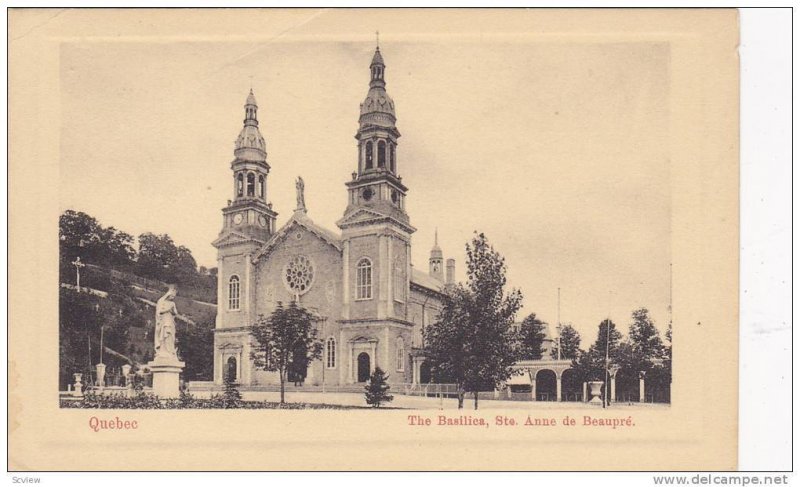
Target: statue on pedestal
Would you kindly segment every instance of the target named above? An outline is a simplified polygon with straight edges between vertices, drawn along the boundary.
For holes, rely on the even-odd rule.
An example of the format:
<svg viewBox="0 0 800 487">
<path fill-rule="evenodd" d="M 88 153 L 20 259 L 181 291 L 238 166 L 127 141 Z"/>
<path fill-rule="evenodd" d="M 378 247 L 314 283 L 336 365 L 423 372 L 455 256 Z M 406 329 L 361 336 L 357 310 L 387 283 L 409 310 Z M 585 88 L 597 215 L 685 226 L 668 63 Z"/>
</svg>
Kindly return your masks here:
<svg viewBox="0 0 800 487">
<path fill-rule="evenodd" d="M 180 396 L 180 374 L 185 364 L 178 360 L 176 345 L 176 331 L 175 318 L 178 314 L 174 300 L 177 293 L 175 285 L 170 285 L 167 291 L 156 303 L 156 319 L 154 343 L 155 357 L 147 366 L 153 374 L 153 381 L 152 390 L 155 395 L 161 398 L 175 398 Z"/>
<path fill-rule="evenodd" d="M 167 291 L 158 301 L 156 305 L 156 319 L 154 343 L 155 353 L 156 358 L 162 357 L 177 360 L 177 352 L 175 344 L 176 333 L 175 318 L 177 311 L 174 299 L 177 293 L 175 285 L 170 285 Z"/>
<path fill-rule="evenodd" d="M 307 212 L 304 198 L 304 182 L 302 177 L 298 176 L 296 183 L 296 194 L 297 206 L 295 211 L 300 211 Z"/>
</svg>

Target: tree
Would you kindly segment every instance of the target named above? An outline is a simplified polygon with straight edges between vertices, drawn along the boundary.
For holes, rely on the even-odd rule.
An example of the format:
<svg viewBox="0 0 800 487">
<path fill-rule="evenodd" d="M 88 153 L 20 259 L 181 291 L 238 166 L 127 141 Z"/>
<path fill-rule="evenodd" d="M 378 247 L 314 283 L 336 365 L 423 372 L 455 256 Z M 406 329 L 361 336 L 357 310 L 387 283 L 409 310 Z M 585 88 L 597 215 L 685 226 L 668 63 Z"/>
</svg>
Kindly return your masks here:
<svg viewBox="0 0 800 487">
<path fill-rule="evenodd" d="M 314 327 L 314 319 L 310 312 L 292 301 L 287 308 L 279 301 L 277 307 L 269 318 L 261 317 L 257 323 L 252 327 L 251 332 L 257 343 L 252 356 L 256 366 L 268 371 L 278 372 L 280 380 L 280 402 L 285 403 L 285 384 L 290 367 L 300 362 L 308 363 L 321 357 L 322 349 L 322 343 L 317 337 L 317 331 Z"/>
<path fill-rule="evenodd" d="M 559 355 L 559 346 L 561 359 L 575 359 L 579 356 L 581 337 L 577 330 L 570 324 L 566 324 L 561 327 L 559 340 L 551 351 L 551 358 L 557 359 Z"/>
<path fill-rule="evenodd" d="M 371 376 L 365 388 L 365 395 L 366 403 L 376 408 L 380 407 L 381 404 L 385 402 L 390 402 L 393 400 L 393 396 L 388 393 L 390 387 L 386 382 L 388 377 L 380 367 L 376 367 Z"/>
<path fill-rule="evenodd" d="M 228 371 L 224 377 L 224 390 L 222 400 L 223 408 L 236 408 L 240 406 L 242 401 L 242 397 L 235 380 L 235 371 Z"/>
<path fill-rule="evenodd" d="M 654 366 L 648 374 L 649 381 L 655 389 L 663 391 L 664 395 L 663 400 L 670 402 L 672 375 L 672 324 L 670 321 L 666 334 L 665 332 L 666 342 L 663 353 L 663 359 L 656 361 Z"/>
<path fill-rule="evenodd" d="M 475 235 L 466 246 L 468 283 L 449 287 L 445 292 L 444 306 L 437 320 L 425 330 L 426 355 L 439 376 L 447 377 L 457 385 L 458 407 L 463 408 L 464 395 L 468 392 L 473 392 L 475 410 L 478 406 L 478 391 L 496 387 L 511 376 L 512 366 L 519 358 L 519 346 L 517 334 L 512 327 L 515 315 L 521 306 L 522 294 L 514 288 L 507 295 L 504 291 L 506 283 L 506 265 L 504 259 L 488 242 L 483 233 Z"/>
<path fill-rule="evenodd" d="M 176 246 L 171 237 L 166 234 L 158 235 L 149 232 L 139 235 L 138 271 L 140 275 L 169 282 L 188 283 L 193 283 L 196 274 L 196 262 L 189 249 L 184 246 Z"/>
<path fill-rule="evenodd" d="M 178 349 L 182 359 L 186 364 L 183 374 L 186 380 L 211 380 L 213 373 L 214 340 L 213 323 L 197 324 L 196 325 L 179 323 L 177 333 Z"/>
<path fill-rule="evenodd" d="M 61 282 L 74 282 L 75 268 L 70 264 L 80 255 L 82 262 L 103 266 L 115 266 L 119 268 L 130 268 L 136 255 L 133 246 L 133 237 L 112 227 L 105 228 L 93 217 L 85 213 L 67 209 L 59 218 L 59 247 Z"/>
<path fill-rule="evenodd" d="M 671 378 L 671 323 L 667 330 L 666 336 L 669 346 L 665 345 L 646 308 L 640 308 L 632 312 L 632 321 L 628 334 L 631 347 L 630 359 L 625 363 L 629 375 L 646 378 L 649 390 L 655 391 L 654 398 L 663 394 L 663 398 L 668 400 Z"/>
<path fill-rule="evenodd" d="M 654 324 L 646 308 L 640 308 L 632 312 L 632 322 L 630 326 L 628 334 L 632 349 L 633 364 L 636 368 L 637 373 L 646 374 L 655 364 L 659 360 L 663 359 L 665 350 L 664 346 L 659 333 Z"/>
<path fill-rule="evenodd" d="M 546 323 L 537 318 L 535 313 L 531 313 L 522 322 L 519 329 L 521 352 L 521 358 L 524 360 L 538 360 L 542 359 L 543 350 L 542 346 L 545 336 L 544 332 Z"/>
</svg>

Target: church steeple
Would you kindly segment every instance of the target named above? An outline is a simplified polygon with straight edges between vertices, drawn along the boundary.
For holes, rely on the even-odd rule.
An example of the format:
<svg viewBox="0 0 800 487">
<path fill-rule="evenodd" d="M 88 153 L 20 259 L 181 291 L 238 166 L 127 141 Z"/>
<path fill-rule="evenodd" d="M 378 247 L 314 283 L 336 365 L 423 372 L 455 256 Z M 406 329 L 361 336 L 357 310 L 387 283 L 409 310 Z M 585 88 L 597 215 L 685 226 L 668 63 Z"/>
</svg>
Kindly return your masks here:
<svg viewBox="0 0 800 487">
<path fill-rule="evenodd" d="M 397 139 L 401 136 L 396 127 L 396 118 L 394 102 L 386 91 L 385 71 L 386 67 L 379 47 L 376 47 L 370 67 L 371 75 L 367 97 L 360 107 L 359 130 L 355 137 L 359 142 L 359 174 L 375 171 L 387 171 L 393 175 L 397 176 L 396 153 Z"/>
<path fill-rule="evenodd" d="M 385 71 L 386 67 L 380 47 L 376 47 L 370 65 L 370 75 L 369 88 L 366 98 L 360 106 L 359 127 L 355 137 L 358 142 L 358 154 L 357 171 L 353 171 L 353 179 L 346 184 L 349 191 L 348 205 L 345 216 L 360 208 L 367 208 L 393 220 L 410 229 L 408 216 L 405 211 L 405 200 L 407 189 L 399 175 L 397 159 L 397 145 L 400 134 L 396 126 L 395 104 L 386 91 Z"/>
<path fill-rule="evenodd" d="M 397 140 L 401 136 L 397 129 L 394 103 L 386 92 L 385 63 L 380 48 L 376 48 L 369 66 L 370 76 L 368 93 L 360 107 L 359 126 L 355 137 L 358 144 L 357 170 L 352 172 L 352 180 L 347 182 L 348 204 L 343 216 L 337 223 L 342 232 L 342 246 L 345 286 L 352 288 L 343 293 L 342 314 L 345 321 L 355 317 L 361 320 L 407 319 L 411 272 L 410 255 L 411 236 L 416 230 L 410 223 L 405 207 L 406 187 L 399 176 L 396 155 Z"/>
<path fill-rule="evenodd" d="M 252 88 L 251 88 L 245 102 L 243 126 L 235 142 L 234 159 L 231 163 L 233 182 L 233 198 L 223 210 L 224 222 L 221 236 L 233 231 L 261 241 L 266 241 L 275 230 L 275 213 L 268 202 L 267 189 L 267 180 L 270 166 L 267 162 L 266 142 L 258 127 L 258 106 Z"/>
<path fill-rule="evenodd" d="M 435 231 L 435 238 L 434 245 L 431 250 L 429 260 L 429 274 L 433 277 L 442 281 L 444 281 L 443 263 L 443 253 L 438 244 L 438 228 Z"/>
</svg>

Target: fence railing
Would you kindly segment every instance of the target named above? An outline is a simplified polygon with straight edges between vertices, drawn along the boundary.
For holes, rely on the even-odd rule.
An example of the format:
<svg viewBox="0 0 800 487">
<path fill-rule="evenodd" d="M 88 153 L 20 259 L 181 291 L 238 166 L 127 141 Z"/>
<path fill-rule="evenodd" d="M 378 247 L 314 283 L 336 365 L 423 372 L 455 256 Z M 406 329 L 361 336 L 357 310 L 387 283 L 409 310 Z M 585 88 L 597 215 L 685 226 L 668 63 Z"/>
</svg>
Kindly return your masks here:
<svg viewBox="0 0 800 487">
<path fill-rule="evenodd" d="M 397 392 L 401 391 L 405 395 L 413 396 L 434 397 L 444 396 L 445 397 L 454 397 L 458 395 L 458 388 L 456 384 L 427 383 L 423 384 L 404 383 L 396 386 Z"/>
</svg>

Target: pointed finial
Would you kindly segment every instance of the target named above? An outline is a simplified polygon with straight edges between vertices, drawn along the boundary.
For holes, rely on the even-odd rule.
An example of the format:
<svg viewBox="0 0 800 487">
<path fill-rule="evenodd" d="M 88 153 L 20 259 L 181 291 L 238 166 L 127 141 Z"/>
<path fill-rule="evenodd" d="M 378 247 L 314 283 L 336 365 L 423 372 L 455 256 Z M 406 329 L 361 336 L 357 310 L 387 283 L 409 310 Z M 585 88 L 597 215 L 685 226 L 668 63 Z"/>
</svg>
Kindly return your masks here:
<svg viewBox="0 0 800 487">
<path fill-rule="evenodd" d="M 376 49 L 379 50 L 379 32 L 380 31 L 376 30 Z"/>
<path fill-rule="evenodd" d="M 432 255 L 433 254 L 437 254 L 440 259 L 442 255 L 441 249 L 438 244 L 438 227 L 435 228 L 434 240 L 434 244 L 431 250 Z"/>
</svg>

